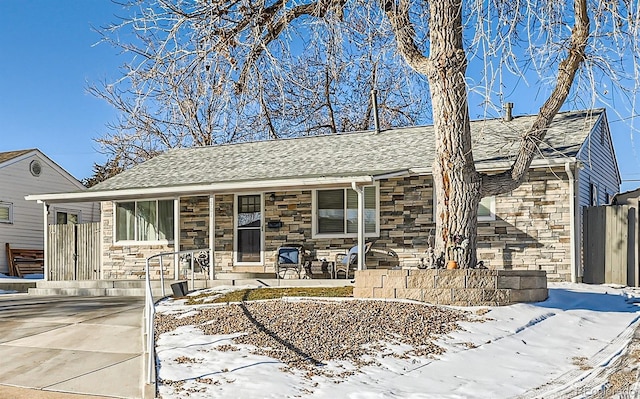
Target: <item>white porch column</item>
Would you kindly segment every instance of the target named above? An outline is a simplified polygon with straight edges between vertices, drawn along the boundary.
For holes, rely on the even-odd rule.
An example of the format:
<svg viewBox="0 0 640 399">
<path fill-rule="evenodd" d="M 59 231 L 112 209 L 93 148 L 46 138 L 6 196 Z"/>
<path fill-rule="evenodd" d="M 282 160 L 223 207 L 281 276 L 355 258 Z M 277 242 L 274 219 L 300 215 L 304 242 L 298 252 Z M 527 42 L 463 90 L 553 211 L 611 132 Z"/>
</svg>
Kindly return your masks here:
<svg viewBox="0 0 640 399">
<path fill-rule="evenodd" d="M 358 224 L 358 232 L 357 241 L 358 251 L 357 258 L 358 262 L 357 267 L 360 271 L 366 269 L 366 265 L 364 257 L 365 238 L 364 236 L 365 230 L 364 197 L 364 187 L 357 186 L 356 182 L 352 182 L 352 186 L 353 190 L 357 192 L 358 206 L 357 216 Z"/>
<path fill-rule="evenodd" d="M 209 266 L 209 276 L 210 280 L 214 280 L 215 276 L 215 219 L 215 195 L 211 194 L 213 195 L 209 195 L 209 257 L 210 261 Z"/>
<path fill-rule="evenodd" d="M 178 252 L 180 251 L 180 197 L 174 199 L 174 262 L 174 280 L 178 280 L 180 277 L 180 267 L 179 256 Z M 161 269 L 161 273 L 164 267 L 160 264 Z M 163 258 L 160 258 L 161 263 Z"/>
<path fill-rule="evenodd" d="M 44 256 L 43 265 L 44 263 L 44 279 L 45 281 L 49 280 L 49 275 L 48 271 L 49 267 L 47 259 L 48 253 L 48 235 L 49 237 L 48 230 L 48 206 L 45 201 L 42 201 L 43 207 L 43 215 L 44 229 L 43 234 L 44 240 L 43 244 Z"/>
</svg>

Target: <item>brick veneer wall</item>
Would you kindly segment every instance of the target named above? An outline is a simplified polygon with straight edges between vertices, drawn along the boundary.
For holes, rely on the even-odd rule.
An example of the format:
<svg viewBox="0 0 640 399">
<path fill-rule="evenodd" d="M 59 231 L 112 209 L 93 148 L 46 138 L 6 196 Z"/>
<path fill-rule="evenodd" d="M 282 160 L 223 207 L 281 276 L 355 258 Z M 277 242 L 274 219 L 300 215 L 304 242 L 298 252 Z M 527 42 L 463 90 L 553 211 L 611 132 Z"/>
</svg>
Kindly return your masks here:
<svg viewBox="0 0 640 399">
<path fill-rule="evenodd" d="M 444 305 L 467 306 L 499 306 L 522 302 L 533 302 L 544 301 L 548 296 L 546 271 L 460 269 L 450 270 L 427 269 L 429 270 L 373 270 L 357 271 L 355 277 L 354 298 L 374 298 L 409 299 Z"/>
</svg>

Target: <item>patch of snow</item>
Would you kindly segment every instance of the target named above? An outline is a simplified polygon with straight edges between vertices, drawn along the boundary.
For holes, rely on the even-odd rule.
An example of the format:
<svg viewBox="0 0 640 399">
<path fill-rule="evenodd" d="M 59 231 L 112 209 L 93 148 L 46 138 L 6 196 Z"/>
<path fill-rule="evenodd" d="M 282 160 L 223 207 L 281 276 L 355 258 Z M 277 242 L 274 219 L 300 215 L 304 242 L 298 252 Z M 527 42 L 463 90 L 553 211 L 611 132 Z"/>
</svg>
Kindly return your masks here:
<svg viewBox="0 0 640 399">
<path fill-rule="evenodd" d="M 412 356 L 406 359 L 382 355 L 388 352 L 403 352 L 408 348 L 387 344 L 375 359 L 380 364 L 367 366 L 339 383 L 329 377 L 321 376 L 304 377 L 301 371 L 282 371 L 285 365 L 276 359 L 251 354 L 251 347 L 234 344 L 231 335 L 208 336 L 195 326 L 184 326 L 158 336 L 157 347 L 160 380 L 178 382 L 159 384 L 162 399 L 188 397 L 195 398 L 226 398 L 230 397 L 265 398 L 348 398 L 352 399 L 387 398 L 503 398 L 544 396 L 549 393 L 560 392 L 579 397 L 582 381 L 598 368 L 605 366 L 618 355 L 640 322 L 640 290 L 623 287 L 566 283 L 549 283 L 549 299 L 543 302 L 497 307 L 460 308 L 474 312 L 485 308 L 488 312 L 477 312 L 483 322 L 460 322 L 463 329 L 438 338 L 436 343 L 448 350 L 437 358 L 423 358 Z M 157 311 L 171 314 L 198 311 L 180 301 L 163 301 Z M 348 363 L 329 362 L 324 367 L 337 373 L 351 370 Z M 222 292 L 216 287 L 209 292 Z"/>
</svg>

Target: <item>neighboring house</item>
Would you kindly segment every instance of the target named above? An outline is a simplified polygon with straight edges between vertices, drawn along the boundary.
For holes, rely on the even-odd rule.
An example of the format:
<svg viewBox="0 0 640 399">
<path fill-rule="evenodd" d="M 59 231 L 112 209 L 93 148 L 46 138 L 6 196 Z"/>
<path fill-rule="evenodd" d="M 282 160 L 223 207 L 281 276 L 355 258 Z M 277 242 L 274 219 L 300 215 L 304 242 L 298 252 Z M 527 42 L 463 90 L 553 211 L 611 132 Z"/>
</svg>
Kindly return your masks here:
<svg viewBox="0 0 640 399">
<path fill-rule="evenodd" d="M 25 200 L 25 196 L 31 194 L 75 191 L 84 190 L 83 185 L 71 175 L 37 149 L 27 149 L 18 151 L 0 152 L 0 273 L 8 273 L 8 266 L 5 243 L 9 243 L 14 248 L 44 249 L 44 213 L 43 205 L 32 201 Z M 99 203 L 82 203 L 58 203 L 48 206 L 47 224 L 74 223 L 79 223 L 99 220 Z"/>
<path fill-rule="evenodd" d="M 400 266 L 417 266 L 435 232 L 433 183 L 431 175 L 434 153 L 434 127 L 426 126 L 319 136 L 171 150 L 83 192 L 29 196 L 54 205 L 60 201 L 102 201 L 102 276 L 106 279 L 137 278 L 144 268 L 145 258 L 159 252 L 187 249 L 208 248 L 213 256 L 216 272 L 273 272 L 276 248 L 286 244 L 303 244 L 315 259 L 332 259 L 335 253 L 345 251 L 357 242 L 358 216 L 364 219 L 365 240 L 376 240 L 374 247 L 396 251 Z M 618 192 L 620 180 L 605 109 L 557 114 L 522 186 L 508 194 L 482 199 L 479 215 L 478 257 L 490 268 L 546 270 L 550 279 L 579 281 L 581 277 L 581 210 L 586 205 L 607 203 L 612 195 Z M 522 135 L 532 123 L 534 116 L 520 116 L 509 120 L 495 119 L 472 122 L 473 150 L 478 169 L 490 173 L 507 169 Z M 367 267 L 387 267 L 392 264 L 383 258 L 367 258 Z M 363 188 L 364 211 L 360 214 L 357 209 L 358 195 L 354 189 Z"/>
</svg>

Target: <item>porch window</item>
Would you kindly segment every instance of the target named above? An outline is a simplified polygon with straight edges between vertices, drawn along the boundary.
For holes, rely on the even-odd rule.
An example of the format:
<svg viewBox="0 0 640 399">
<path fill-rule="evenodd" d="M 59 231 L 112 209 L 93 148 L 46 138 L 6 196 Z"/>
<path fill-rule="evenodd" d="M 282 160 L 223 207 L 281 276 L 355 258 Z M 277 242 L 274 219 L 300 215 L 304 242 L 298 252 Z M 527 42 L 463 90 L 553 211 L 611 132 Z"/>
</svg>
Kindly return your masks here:
<svg viewBox="0 0 640 399">
<path fill-rule="evenodd" d="M 150 200 L 147 201 L 120 202 L 116 204 L 115 216 L 116 234 L 116 241 L 172 241 L 174 238 L 174 200 Z"/>
<path fill-rule="evenodd" d="M 8 202 L 0 202 L 0 223 L 13 223 L 13 204 Z"/>
<path fill-rule="evenodd" d="M 354 236 L 358 230 L 358 206 L 357 193 L 353 190 L 349 188 L 343 189 L 317 190 L 315 199 L 316 209 L 316 226 L 315 233 L 319 234 L 339 236 Z M 378 230 L 377 186 L 368 186 L 364 187 L 365 217 L 365 233 L 370 236 L 375 235 Z"/>
</svg>

